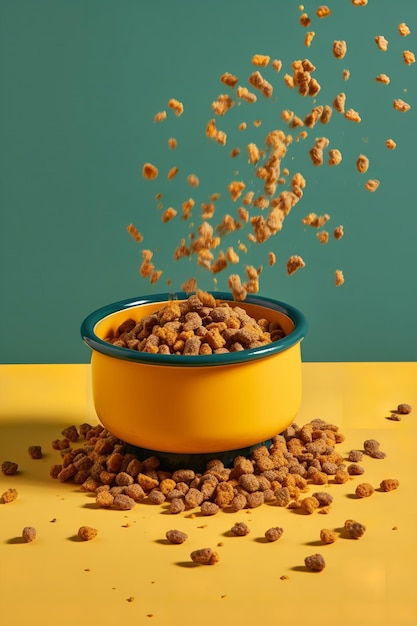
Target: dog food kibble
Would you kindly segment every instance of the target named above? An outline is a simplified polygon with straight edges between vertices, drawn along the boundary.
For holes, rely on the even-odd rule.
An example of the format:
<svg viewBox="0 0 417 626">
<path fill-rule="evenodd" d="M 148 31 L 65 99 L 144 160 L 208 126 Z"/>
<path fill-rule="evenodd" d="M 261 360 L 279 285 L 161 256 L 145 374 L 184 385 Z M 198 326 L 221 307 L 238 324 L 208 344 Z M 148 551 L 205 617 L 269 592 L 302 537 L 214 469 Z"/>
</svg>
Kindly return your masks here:
<svg viewBox="0 0 417 626">
<path fill-rule="evenodd" d="M 29 446 L 28 451 L 30 458 L 35 459 L 41 459 L 43 455 L 42 453 L 42 449 L 40 445 L 32 445 L 34 446 Z"/>
<path fill-rule="evenodd" d="M 187 540 L 188 536 L 187 534 L 181 531 L 173 529 L 174 530 L 168 530 L 166 533 L 166 537 L 169 542 L 173 544 L 181 544 L 185 542 Z"/>
<path fill-rule="evenodd" d="M 415 63 L 415 57 L 414 53 L 408 50 L 405 50 L 403 53 L 403 58 L 406 65 L 410 65 L 413 63 Z"/>
<path fill-rule="evenodd" d="M 373 458 L 382 459 L 386 457 L 386 454 L 380 450 L 380 444 L 377 440 L 373 439 L 369 439 L 364 441 L 364 449 L 365 453 Z"/>
<path fill-rule="evenodd" d="M 287 271 L 288 275 L 291 275 L 298 270 L 304 267 L 305 267 L 305 263 L 301 256 L 297 255 L 294 255 L 290 256 L 287 262 Z"/>
<path fill-rule="evenodd" d="M 212 565 L 216 564 L 219 560 L 219 556 L 217 552 L 211 550 L 211 548 L 201 548 L 203 549 L 198 549 L 191 552 L 190 557 L 193 562 L 205 565 Z"/>
<path fill-rule="evenodd" d="M 152 314 L 138 321 L 126 320 L 107 340 L 115 345 L 140 351 L 163 354 L 181 354 L 192 356 L 220 351 L 228 352 L 266 345 L 284 336 L 284 332 L 276 322 L 266 322 L 261 326 L 240 307 L 233 307 L 226 303 L 219 302 L 210 294 L 199 290 L 183 302 L 173 301 Z M 258 279 L 257 270 L 248 266 L 247 270 L 249 281 L 239 287 L 245 291 Z"/>
<path fill-rule="evenodd" d="M 337 537 L 338 537 L 336 532 L 329 529 L 322 529 L 320 532 L 320 539 L 322 543 L 326 544 L 330 544 L 334 543 L 337 539 Z"/>
<path fill-rule="evenodd" d="M 365 533 L 366 529 L 364 525 L 354 520 L 350 519 L 345 521 L 344 528 L 350 538 L 354 539 L 358 539 L 362 537 Z"/>
<path fill-rule="evenodd" d="M 304 561 L 306 568 L 312 571 L 319 572 L 323 570 L 326 566 L 325 560 L 321 554 L 316 553 L 305 558 Z"/>
<path fill-rule="evenodd" d="M 274 527 L 267 529 L 265 532 L 265 537 L 268 542 L 274 542 L 280 539 L 283 533 L 283 528 L 279 527 Z"/>
<path fill-rule="evenodd" d="M 24 542 L 28 543 L 34 541 L 36 538 L 36 531 L 35 527 L 27 526 L 23 528 L 22 535 Z"/>
<path fill-rule="evenodd" d="M 239 536 L 245 536 L 249 534 L 250 532 L 248 525 L 242 522 L 239 522 L 234 525 L 231 529 L 231 531 L 234 535 Z"/>
<path fill-rule="evenodd" d="M 393 104 L 394 109 L 395 109 L 401 112 L 408 112 L 411 108 L 411 107 L 408 103 L 403 100 L 399 98 L 398 99 L 394 99 Z"/>
<path fill-rule="evenodd" d="M 78 531 L 78 537 L 83 541 L 89 541 L 93 539 L 97 536 L 98 533 L 97 529 L 87 526 L 81 526 Z"/>
<path fill-rule="evenodd" d="M 5 492 L 2 493 L 1 498 L 4 504 L 7 504 L 12 502 L 17 499 L 18 493 L 16 489 L 12 488 L 8 488 Z"/>
<path fill-rule="evenodd" d="M 333 55 L 338 59 L 342 59 L 346 55 L 347 49 L 347 45 L 345 41 L 341 40 L 335 40 L 333 44 Z"/>
<path fill-rule="evenodd" d="M 384 36 L 380 35 L 379 35 L 375 37 L 375 41 L 378 47 L 381 51 L 387 51 L 388 49 L 389 42 L 388 41 Z"/>
<path fill-rule="evenodd" d="M 396 479 L 385 479 L 381 481 L 380 486 L 381 490 L 385 492 L 387 492 L 395 490 L 399 487 L 400 482 Z"/>
<path fill-rule="evenodd" d="M 342 270 L 336 270 L 335 273 L 335 282 L 336 286 L 340 286 L 344 284 L 344 275 Z"/>
<path fill-rule="evenodd" d="M 411 405 L 403 403 L 401 404 L 399 404 L 397 408 L 397 412 L 401 414 L 410 414 L 412 410 L 412 409 Z"/>
<path fill-rule="evenodd" d="M 12 476 L 16 474 L 18 470 L 18 464 L 14 462 L 10 461 L 6 461 L 2 463 L 1 468 L 3 474 L 7 476 Z"/>
<path fill-rule="evenodd" d="M 381 182 L 375 179 L 369 179 L 365 184 L 365 189 L 371 192 L 375 192 L 378 188 Z"/>
<path fill-rule="evenodd" d="M 411 31 L 410 30 L 406 23 L 403 22 L 398 25 L 398 29 L 399 33 L 402 37 L 405 37 L 409 35 Z"/>
<path fill-rule="evenodd" d="M 363 498 L 371 496 L 374 493 L 374 489 L 372 485 L 368 483 L 361 483 L 356 486 L 355 493 L 358 498 Z"/>
</svg>

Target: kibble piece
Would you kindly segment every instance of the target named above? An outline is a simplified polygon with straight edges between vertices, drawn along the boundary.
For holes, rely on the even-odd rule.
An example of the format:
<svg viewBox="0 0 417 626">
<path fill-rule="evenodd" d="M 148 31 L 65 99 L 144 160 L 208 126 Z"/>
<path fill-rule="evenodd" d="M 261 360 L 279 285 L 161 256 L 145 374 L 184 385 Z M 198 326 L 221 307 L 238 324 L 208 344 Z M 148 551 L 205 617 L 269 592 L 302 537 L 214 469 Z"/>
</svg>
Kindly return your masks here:
<svg viewBox="0 0 417 626">
<path fill-rule="evenodd" d="M 166 533 L 166 537 L 169 542 L 173 544 L 181 544 L 185 542 L 187 540 L 188 536 L 185 532 L 179 531 L 181 530 L 171 529 L 173 530 L 168 530 Z"/>
<path fill-rule="evenodd" d="M 343 271 L 338 269 L 338 270 L 335 271 L 335 282 L 336 286 L 340 286 L 344 284 L 344 276 Z"/>
<path fill-rule="evenodd" d="M 250 529 L 247 524 L 246 524 L 242 522 L 237 522 L 231 529 L 231 531 L 234 535 L 239 536 L 245 536 L 249 534 L 250 533 Z"/>
<path fill-rule="evenodd" d="M 113 505 L 114 499 L 114 495 L 109 492 L 110 491 L 102 490 L 104 491 L 99 491 L 96 495 L 96 504 L 101 508 L 109 508 Z"/>
<path fill-rule="evenodd" d="M 89 526 L 81 526 L 78 531 L 78 537 L 83 541 L 89 541 L 93 539 L 97 536 L 98 532 L 98 530 Z"/>
<path fill-rule="evenodd" d="M 378 188 L 380 184 L 380 181 L 375 179 L 369 179 L 365 184 L 365 189 L 371 192 L 375 192 Z"/>
<path fill-rule="evenodd" d="M 390 82 L 390 78 L 386 74 L 382 73 L 375 77 L 375 81 L 383 84 L 388 85 Z"/>
<path fill-rule="evenodd" d="M 363 498 L 371 496 L 374 492 L 374 490 L 373 486 L 369 483 L 359 483 L 355 489 L 355 493 L 358 498 Z"/>
<path fill-rule="evenodd" d="M 316 14 L 318 18 L 323 18 L 328 16 L 332 13 L 331 12 L 330 8 L 326 5 L 321 5 L 323 6 L 319 6 L 316 11 Z"/>
<path fill-rule="evenodd" d="M 202 514 L 208 516 L 216 515 L 219 512 L 220 508 L 216 503 L 208 501 L 203 501 L 200 508 Z"/>
<path fill-rule="evenodd" d="M 23 540 L 27 543 L 34 541 L 36 538 L 36 531 L 35 527 L 27 526 L 23 528 L 22 535 Z"/>
<path fill-rule="evenodd" d="M 403 52 L 403 56 L 404 62 L 406 65 L 410 65 L 413 63 L 415 63 L 415 57 L 414 53 L 408 50 L 406 50 Z"/>
<path fill-rule="evenodd" d="M 363 452 L 360 450 L 351 450 L 348 455 L 348 461 L 355 463 L 356 463 L 360 462 L 363 458 Z"/>
<path fill-rule="evenodd" d="M 385 492 L 393 491 L 399 487 L 399 480 L 395 479 L 385 479 L 381 481 L 380 486 L 381 490 Z"/>
<path fill-rule="evenodd" d="M 387 51 L 388 49 L 389 42 L 388 41 L 384 36 L 380 35 L 379 35 L 375 37 L 375 41 L 378 47 L 381 51 Z"/>
<path fill-rule="evenodd" d="M 347 470 L 348 474 L 352 476 L 353 475 L 359 475 L 363 474 L 365 470 L 364 469 L 363 467 L 356 463 L 350 463 L 352 464 L 348 465 Z"/>
<path fill-rule="evenodd" d="M 325 568 L 326 564 L 324 559 L 322 555 L 321 555 L 317 553 L 306 557 L 304 560 L 305 565 L 308 569 L 312 571 L 319 572 L 323 570 Z"/>
<path fill-rule="evenodd" d="M 28 451 L 29 456 L 33 459 L 41 459 L 42 457 L 42 450 L 41 446 L 37 445 L 33 445 L 35 446 L 29 446 Z"/>
<path fill-rule="evenodd" d="M 309 514 L 313 513 L 319 506 L 319 501 L 316 497 L 312 496 L 308 496 L 310 497 L 303 498 L 300 503 L 302 508 Z"/>
<path fill-rule="evenodd" d="M 354 520 L 345 520 L 344 528 L 347 532 L 350 538 L 357 539 L 362 537 L 366 530 L 364 525 Z"/>
<path fill-rule="evenodd" d="M 61 433 L 63 437 L 67 439 L 71 442 L 76 442 L 79 438 L 79 433 L 75 425 L 71 425 L 64 429 Z"/>
<path fill-rule="evenodd" d="M 168 102 L 168 106 L 173 110 L 177 117 L 183 114 L 184 108 L 183 104 L 175 98 L 171 98 Z"/>
<path fill-rule="evenodd" d="M 398 99 L 394 99 L 393 104 L 394 109 L 395 109 L 401 112 L 408 112 L 411 108 L 411 107 L 408 103 L 403 100 L 399 98 Z"/>
<path fill-rule="evenodd" d="M 12 476 L 16 474 L 18 470 L 18 464 L 14 462 L 10 461 L 6 461 L 2 463 L 1 468 L 3 474 L 7 476 Z"/>
<path fill-rule="evenodd" d="M 338 59 L 343 59 L 346 54 L 347 50 L 347 46 L 346 41 L 342 40 L 335 40 L 333 44 L 333 55 Z"/>
<path fill-rule="evenodd" d="M 112 508 L 119 510 L 128 510 L 132 509 L 135 505 L 135 500 L 127 495 L 122 493 L 117 493 L 119 494 L 115 495 L 113 503 Z"/>
<path fill-rule="evenodd" d="M 368 439 L 364 441 L 364 449 L 365 453 L 373 458 L 375 458 L 382 459 L 386 457 L 386 454 L 380 450 L 380 445 L 378 441 L 374 439 Z"/>
<path fill-rule="evenodd" d="M 325 544 L 329 544 L 334 543 L 337 539 L 337 533 L 329 529 L 322 529 L 320 532 L 320 538 L 321 542 Z"/>
<path fill-rule="evenodd" d="M 219 561 L 219 556 L 217 552 L 211 550 L 211 548 L 201 548 L 203 549 L 194 550 L 190 555 L 191 559 L 193 562 L 205 565 L 213 565 Z"/>
<path fill-rule="evenodd" d="M 144 178 L 148 180 L 152 180 L 156 178 L 158 175 L 158 169 L 153 164 L 149 163 L 145 163 L 142 171 Z"/>
<path fill-rule="evenodd" d="M 1 496 L 1 500 L 6 504 L 11 502 L 17 499 L 18 493 L 16 489 L 12 488 L 8 488 Z"/>
<path fill-rule="evenodd" d="M 399 404 L 397 408 L 398 413 L 403 414 L 407 414 L 411 413 L 412 409 L 411 405 L 404 403 L 400 404 Z"/>
<path fill-rule="evenodd" d="M 278 540 L 279 540 L 283 533 L 283 528 L 279 527 L 274 527 L 267 529 L 265 532 L 265 538 L 270 542 L 274 542 Z"/>
<path fill-rule="evenodd" d="M 403 22 L 398 25 L 398 30 L 401 36 L 404 37 L 408 36 L 410 33 L 411 32 L 409 28 L 406 23 Z"/>
<path fill-rule="evenodd" d="M 294 274 L 295 272 L 301 268 L 305 267 L 305 263 L 301 256 L 297 255 L 294 255 L 290 256 L 287 262 L 287 274 L 290 275 Z"/>
<path fill-rule="evenodd" d="M 333 496 L 328 492 L 326 492 L 322 491 L 324 492 L 315 492 L 311 495 L 318 501 L 320 507 L 321 506 L 329 506 L 333 501 Z"/>
</svg>

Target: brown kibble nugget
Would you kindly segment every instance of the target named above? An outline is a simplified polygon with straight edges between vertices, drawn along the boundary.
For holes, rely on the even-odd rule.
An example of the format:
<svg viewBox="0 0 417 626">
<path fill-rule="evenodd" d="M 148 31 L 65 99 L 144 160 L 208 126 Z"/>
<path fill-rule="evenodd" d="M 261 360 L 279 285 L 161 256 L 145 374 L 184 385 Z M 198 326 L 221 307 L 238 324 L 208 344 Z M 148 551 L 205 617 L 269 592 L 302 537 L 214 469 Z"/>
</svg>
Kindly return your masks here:
<svg viewBox="0 0 417 626">
<path fill-rule="evenodd" d="M 245 536 L 249 534 L 250 530 L 246 523 L 241 522 L 237 522 L 231 529 L 231 531 L 234 535 L 239 536 Z"/>
<path fill-rule="evenodd" d="M 191 559 L 193 562 L 205 565 L 213 565 L 219 561 L 219 557 L 218 553 L 211 550 L 211 548 L 201 548 L 203 549 L 194 550 L 190 555 Z"/>
<path fill-rule="evenodd" d="M 169 222 L 170 221 L 177 215 L 177 211 L 174 208 L 170 207 L 163 212 L 163 213 L 161 217 L 162 222 L 165 223 Z"/>
<path fill-rule="evenodd" d="M 375 41 L 378 47 L 381 51 L 387 51 L 389 43 L 384 36 L 380 35 L 375 37 Z"/>
<path fill-rule="evenodd" d="M 375 192 L 378 188 L 380 184 L 380 181 L 376 179 L 369 179 L 365 185 L 365 189 L 370 192 Z"/>
<path fill-rule="evenodd" d="M 375 81 L 383 84 L 388 85 L 390 82 L 390 78 L 386 74 L 382 73 L 375 77 Z"/>
<path fill-rule="evenodd" d="M 338 269 L 338 270 L 335 271 L 335 282 L 336 286 L 340 286 L 343 285 L 345 280 L 344 277 L 343 271 Z"/>
<path fill-rule="evenodd" d="M 283 533 L 283 528 L 279 527 L 272 527 L 265 531 L 265 538 L 270 542 L 274 542 L 280 539 Z"/>
<path fill-rule="evenodd" d="M 366 6 L 368 2 L 368 0 L 352 0 L 352 4 L 355 6 Z"/>
<path fill-rule="evenodd" d="M 380 486 L 380 487 L 383 492 L 387 492 L 395 490 L 400 486 L 399 480 L 395 479 L 385 479 L 381 481 Z"/>
<path fill-rule="evenodd" d="M 269 56 L 260 54 L 254 54 L 252 58 L 252 64 L 256 66 L 266 67 L 269 64 L 270 58 Z"/>
<path fill-rule="evenodd" d="M 380 445 L 378 441 L 374 439 L 368 439 L 364 441 L 364 449 L 365 453 L 373 458 L 375 458 L 382 459 L 386 457 L 386 454 L 379 449 Z"/>
<path fill-rule="evenodd" d="M 344 117 L 350 121 L 352 121 L 356 123 L 360 123 L 361 122 L 361 118 L 358 112 L 351 108 L 345 112 Z"/>
<path fill-rule="evenodd" d="M 165 110 L 162 111 L 157 113 L 156 113 L 154 117 L 154 122 L 157 123 L 161 122 L 166 119 L 167 115 Z"/>
<path fill-rule="evenodd" d="M 89 541 L 93 539 L 97 536 L 98 533 L 97 529 L 87 526 L 81 526 L 78 531 L 78 537 L 83 541 Z"/>
<path fill-rule="evenodd" d="M 182 115 L 184 109 L 183 104 L 179 101 L 173 98 L 168 101 L 168 105 L 175 113 L 177 117 L 181 115 Z"/>
<path fill-rule="evenodd" d="M 397 408 L 397 412 L 401 414 L 410 414 L 412 410 L 412 409 L 411 405 L 404 403 L 400 404 L 399 404 Z"/>
<path fill-rule="evenodd" d="M 306 34 L 304 41 L 304 44 L 306 47 L 310 47 L 313 40 L 315 36 L 315 32 L 313 31 L 308 31 Z"/>
<path fill-rule="evenodd" d="M 338 240 L 342 238 L 344 234 L 344 230 L 342 225 L 336 227 L 333 232 L 333 235 L 336 240 Z"/>
<path fill-rule="evenodd" d="M 319 506 L 319 501 L 316 497 L 312 496 L 308 496 L 310 497 L 303 498 L 300 503 L 302 508 L 309 514 L 313 513 Z"/>
<path fill-rule="evenodd" d="M 366 529 L 364 525 L 354 520 L 345 520 L 344 528 L 348 534 L 350 538 L 354 539 L 358 539 L 362 537 L 365 533 Z"/>
<path fill-rule="evenodd" d="M 36 531 L 35 527 L 27 526 L 23 528 L 22 535 L 24 542 L 28 543 L 34 541 L 36 538 Z"/>
<path fill-rule="evenodd" d="M 334 543 L 337 539 L 337 533 L 331 530 L 327 529 L 322 529 L 320 532 L 320 538 L 321 542 L 325 544 L 329 544 Z"/>
<path fill-rule="evenodd" d="M 406 23 L 403 22 L 398 25 L 398 30 L 401 36 L 404 37 L 408 36 L 410 33 L 411 32 L 409 28 Z"/>
<path fill-rule="evenodd" d="M 287 262 L 287 271 L 288 275 L 291 275 L 301 268 L 305 267 L 305 263 L 301 256 L 297 255 L 291 255 Z"/>
<path fill-rule="evenodd" d="M 303 27 L 307 27 L 311 24 L 311 20 L 308 15 L 307 13 L 302 13 L 302 14 L 300 17 L 300 23 Z"/>
<path fill-rule="evenodd" d="M 329 156 L 328 165 L 331 166 L 336 166 L 340 164 L 342 160 L 342 156 L 341 152 L 337 149 L 332 149 L 330 150 L 329 151 Z"/>
<path fill-rule="evenodd" d="M 329 16 L 331 13 L 331 11 L 329 7 L 325 5 L 321 5 L 323 6 L 319 6 L 316 11 L 316 14 L 318 18 L 323 18 Z"/>
<path fill-rule="evenodd" d="M 9 503 L 17 499 L 18 494 L 17 490 L 13 488 L 9 488 L 1 495 L 1 499 L 5 505 L 6 504 Z"/>
<path fill-rule="evenodd" d="M 185 542 L 188 538 L 188 535 L 184 532 L 178 530 L 172 529 L 174 530 L 168 530 L 166 533 L 166 537 L 169 542 L 173 544 L 181 544 Z"/>
<path fill-rule="evenodd" d="M 3 474 L 7 476 L 11 476 L 16 474 L 18 470 L 18 464 L 14 462 L 10 461 L 6 461 L 2 463 L 1 468 Z"/>
<path fill-rule="evenodd" d="M 226 85 L 233 88 L 235 87 L 238 81 L 238 78 L 234 75 L 230 73 L 226 72 L 220 77 L 221 82 Z"/>
<path fill-rule="evenodd" d="M 324 559 L 322 555 L 316 553 L 305 558 L 304 561 L 305 565 L 308 569 L 312 571 L 319 572 L 323 570 L 325 568 L 326 564 Z"/>
<path fill-rule="evenodd" d="M 415 57 L 414 53 L 408 50 L 404 50 L 406 51 L 403 51 L 403 56 L 404 62 L 406 65 L 410 65 L 414 63 L 415 63 Z"/>
<path fill-rule="evenodd" d="M 393 102 L 393 106 L 395 110 L 397 110 L 401 112 L 408 112 L 411 108 L 411 106 L 406 102 L 401 99 L 395 99 Z"/>
<path fill-rule="evenodd" d="M 42 457 L 42 450 L 41 446 L 37 445 L 33 445 L 35 446 L 29 446 L 28 451 L 29 456 L 33 459 L 41 459 Z"/>
<path fill-rule="evenodd" d="M 333 54 L 337 59 L 341 59 L 345 57 L 347 50 L 347 46 L 346 41 L 342 40 L 335 40 L 333 43 L 333 49 L 332 47 Z"/>
<path fill-rule="evenodd" d="M 143 241 L 143 236 L 133 224 L 129 224 L 127 228 L 128 233 L 132 236 L 135 241 L 139 242 L 139 243 Z"/>
<path fill-rule="evenodd" d="M 394 150 L 396 147 L 396 142 L 392 139 L 390 138 L 386 140 L 386 147 L 390 150 Z"/>
<path fill-rule="evenodd" d="M 142 171 L 144 178 L 148 180 L 152 180 L 156 178 L 158 175 L 158 169 L 153 164 L 149 163 L 145 163 Z"/>
<path fill-rule="evenodd" d="M 371 496 L 374 492 L 374 490 L 373 486 L 369 483 L 359 483 L 355 489 L 355 493 L 358 498 L 363 498 Z"/>
<path fill-rule="evenodd" d="M 228 189 L 232 200 L 235 201 L 240 197 L 242 193 L 245 188 L 245 184 L 241 181 L 233 181 L 228 185 Z"/>
</svg>

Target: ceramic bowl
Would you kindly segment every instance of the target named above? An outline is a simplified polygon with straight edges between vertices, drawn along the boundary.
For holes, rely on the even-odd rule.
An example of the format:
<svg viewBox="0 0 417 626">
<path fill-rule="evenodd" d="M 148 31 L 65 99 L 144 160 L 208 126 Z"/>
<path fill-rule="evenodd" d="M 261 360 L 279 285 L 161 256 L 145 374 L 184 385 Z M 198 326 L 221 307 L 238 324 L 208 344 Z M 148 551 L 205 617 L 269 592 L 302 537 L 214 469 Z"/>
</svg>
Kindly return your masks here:
<svg viewBox="0 0 417 626">
<path fill-rule="evenodd" d="M 255 319 L 263 318 L 279 322 L 287 336 L 268 345 L 238 352 L 193 356 L 169 354 L 150 354 L 113 345 L 105 340 L 120 324 L 129 318 L 139 320 L 166 305 L 172 298 L 172 294 L 159 294 L 123 300 L 103 307 L 88 315 L 81 325 L 81 334 L 84 341 L 91 349 L 91 370 L 94 405 L 98 418 L 109 431 L 127 443 L 150 450 L 178 454 L 205 454 L 237 449 L 255 445 L 268 439 L 281 432 L 294 421 L 300 406 L 302 389 L 301 370 L 301 342 L 307 332 L 307 322 L 304 314 L 292 306 L 269 298 L 251 295 L 243 302 L 232 302 L 229 294 L 214 292 L 214 297 L 219 301 L 242 307 Z M 187 298 L 186 293 L 177 293 L 176 298 L 183 301 Z"/>
</svg>

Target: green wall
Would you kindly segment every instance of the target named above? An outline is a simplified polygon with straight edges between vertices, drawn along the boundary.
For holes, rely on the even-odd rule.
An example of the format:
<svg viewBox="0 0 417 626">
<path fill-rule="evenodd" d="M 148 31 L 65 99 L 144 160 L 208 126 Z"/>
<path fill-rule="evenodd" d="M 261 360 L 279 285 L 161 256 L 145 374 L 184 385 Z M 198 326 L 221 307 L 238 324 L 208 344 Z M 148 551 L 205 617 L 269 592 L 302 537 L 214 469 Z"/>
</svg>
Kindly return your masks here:
<svg viewBox="0 0 417 626">
<path fill-rule="evenodd" d="M 294 59 L 308 57 L 317 67 L 315 75 L 322 87 L 316 103 L 331 103 L 337 92 L 346 91 L 349 106 L 361 112 L 362 124 L 351 123 L 335 112 L 328 127 L 315 128 L 304 141 L 293 142 L 284 164 L 293 173 L 300 170 L 308 181 L 303 198 L 287 218 L 283 230 L 264 246 L 252 246 L 243 263 L 262 265 L 261 294 L 297 305 L 308 316 L 310 329 L 302 347 L 305 361 L 409 361 L 417 359 L 416 157 L 417 64 L 406 66 L 401 59 L 404 48 L 417 52 L 417 3 L 413 0 L 369 0 L 367 7 L 354 7 L 350 0 L 328 0 L 333 15 L 320 21 L 313 14 L 318 3 L 305 3 L 316 36 L 310 49 L 303 45 L 306 30 L 299 25 L 299 2 L 274 0 L 150 1 L 134 0 L 0 0 L 0 181 L 1 363 L 86 362 L 91 358 L 78 333 L 81 320 L 93 310 L 113 301 L 142 294 L 175 291 L 188 276 L 197 275 L 202 288 L 213 288 L 213 276 L 190 261 L 172 262 L 173 249 L 182 236 L 188 237 L 190 224 L 179 218 L 164 226 L 153 196 L 163 193 L 163 205 L 181 209 L 182 201 L 194 193 L 197 207 L 213 192 L 222 193 L 215 220 L 237 208 L 228 198 L 227 183 L 243 177 L 256 192 L 260 183 L 249 170 L 243 150 L 248 140 L 261 143 L 267 131 L 284 125 L 279 115 L 284 108 L 294 109 L 302 118 L 312 107 L 311 98 L 303 98 L 285 86 L 282 77 Z M 236 105 L 217 125 L 228 130 L 228 142 L 225 148 L 205 138 L 205 126 L 212 113 L 210 103 L 227 89 L 218 79 L 226 71 L 236 74 L 244 84 L 252 70 L 251 56 L 259 52 L 284 61 L 281 75 L 266 67 L 264 74 L 274 85 L 274 98 L 258 97 L 257 105 Z M 132 240 L 125 230 L 131 221 L 145 234 L 144 246 L 153 249 L 155 264 L 165 272 L 155 287 L 138 275 L 142 246 Z M 327 135 L 344 156 L 338 168 L 312 167 L 308 151 L 317 135 Z M 320 245 L 313 229 L 304 227 L 300 219 L 310 212 L 330 214 L 329 230 L 342 223 L 346 234 L 342 240 Z M 377 193 L 368 193 L 354 165 L 359 152 L 370 157 L 369 177 L 382 181 Z M 185 112 L 179 119 L 171 113 L 163 124 L 154 124 L 153 114 L 165 108 L 171 96 L 184 102 Z M 289 278 L 284 266 L 289 254 L 302 254 L 307 266 Z M 144 181 L 140 171 L 145 160 L 157 163 L 161 173 L 156 182 Z M 337 61 L 330 52 L 334 38 L 348 41 L 348 55 Z M 402 98 L 413 106 L 407 114 L 393 110 L 393 98 Z M 381 33 L 390 41 L 388 52 L 379 51 L 373 39 Z M 195 194 L 184 180 L 193 171 L 202 182 Z M 334 269 L 343 268 L 346 283 L 337 289 L 334 285 Z M 399 37 L 397 23 L 406 21 L 412 31 L 408 38 Z M 179 175 L 168 184 L 165 174 L 172 165 L 180 166 Z M 390 75 L 390 85 L 378 85 L 373 78 L 381 72 Z M 169 151 L 166 141 L 172 135 L 179 139 L 177 152 Z M 266 254 L 272 249 L 277 255 L 276 266 L 269 268 Z M 385 149 L 386 137 L 393 137 L 398 145 L 395 151 Z M 243 155 L 231 160 L 228 151 L 239 144 Z M 227 274 L 218 276 L 218 288 L 225 289 Z M 249 124 L 245 134 L 236 130 L 242 120 Z M 341 78 L 344 67 L 352 73 L 347 83 Z M 263 120 L 259 128 L 252 126 L 255 119 Z"/>
</svg>

